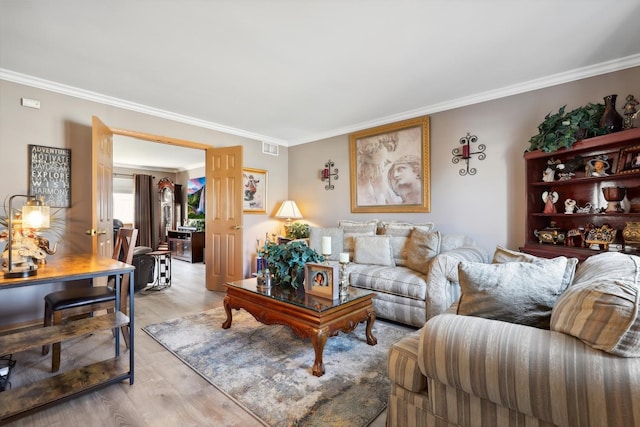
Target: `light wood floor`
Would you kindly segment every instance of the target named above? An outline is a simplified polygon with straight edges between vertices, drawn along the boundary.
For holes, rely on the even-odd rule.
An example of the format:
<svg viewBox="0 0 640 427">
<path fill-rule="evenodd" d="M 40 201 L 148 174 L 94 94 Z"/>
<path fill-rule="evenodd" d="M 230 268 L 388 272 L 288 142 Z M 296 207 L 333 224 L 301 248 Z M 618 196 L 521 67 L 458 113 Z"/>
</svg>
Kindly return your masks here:
<svg viewBox="0 0 640 427">
<path fill-rule="evenodd" d="M 172 287 L 156 292 L 141 291 L 135 297 L 135 383 L 131 386 L 127 381 L 109 386 L 39 411 L 18 419 L 7 425 L 16 426 L 43 426 L 52 427 L 83 426 L 151 426 L 155 427 L 194 426 L 255 426 L 261 424 L 233 401 L 220 392 L 147 335 L 141 328 L 148 325 L 221 306 L 225 294 L 206 290 L 204 282 L 204 264 L 192 264 L 174 259 Z M 63 343 L 61 372 L 75 364 L 87 364 L 113 355 L 113 339 L 109 331 Z M 50 356 L 41 356 L 40 349 L 34 349 L 14 355 L 19 362 L 11 377 L 12 387 L 18 387 L 21 382 L 31 382 L 39 376 L 49 375 Z M 381 427 L 385 425 L 385 412 L 372 423 L 372 427 Z"/>
</svg>

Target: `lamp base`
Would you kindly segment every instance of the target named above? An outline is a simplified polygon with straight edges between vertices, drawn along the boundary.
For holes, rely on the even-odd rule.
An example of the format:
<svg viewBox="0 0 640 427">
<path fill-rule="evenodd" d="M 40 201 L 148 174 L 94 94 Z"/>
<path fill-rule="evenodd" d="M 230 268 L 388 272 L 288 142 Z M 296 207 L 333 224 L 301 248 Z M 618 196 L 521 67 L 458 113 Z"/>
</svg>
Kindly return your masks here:
<svg viewBox="0 0 640 427">
<path fill-rule="evenodd" d="M 32 265 L 27 267 L 15 267 L 11 269 L 5 268 L 3 270 L 4 274 L 4 278 L 23 278 L 33 276 L 37 274 L 37 267 L 34 269 Z"/>
</svg>

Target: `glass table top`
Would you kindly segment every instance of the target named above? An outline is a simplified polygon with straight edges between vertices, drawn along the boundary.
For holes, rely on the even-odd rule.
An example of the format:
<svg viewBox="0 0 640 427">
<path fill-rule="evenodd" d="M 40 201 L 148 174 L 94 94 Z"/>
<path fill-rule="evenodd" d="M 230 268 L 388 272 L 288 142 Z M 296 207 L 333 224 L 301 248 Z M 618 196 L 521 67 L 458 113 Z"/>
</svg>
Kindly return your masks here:
<svg viewBox="0 0 640 427">
<path fill-rule="evenodd" d="M 362 289 L 350 287 L 348 294 L 335 300 L 320 297 L 313 295 L 305 294 L 304 285 L 300 285 L 296 290 L 290 286 L 284 287 L 273 285 L 269 288 L 259 287 L 255 278 L 251 278 L 227 283 L 227 286 L 239 288 L 258 294 L 318 312 L 322 312 L 365 297 L 373 293 Z"/>
</svg>

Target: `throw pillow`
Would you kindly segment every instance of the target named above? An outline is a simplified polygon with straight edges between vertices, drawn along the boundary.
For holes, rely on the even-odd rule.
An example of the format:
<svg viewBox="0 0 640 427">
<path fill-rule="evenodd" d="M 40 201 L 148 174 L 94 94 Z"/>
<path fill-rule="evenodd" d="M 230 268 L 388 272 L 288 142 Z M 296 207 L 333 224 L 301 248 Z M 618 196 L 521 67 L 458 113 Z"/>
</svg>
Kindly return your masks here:
<svg viewBox="0 0 640 427">
<path fill-rule="evenodd" d="M 440 250 L 441 236 L 439 232 L 430 232 L 417 228 L 412 231 L 409 239 L 407 243 L 407 256 L 406 267 L 424 274 L 428 274 L 429 261 L 438 254 Z"/>
<path fill-rule="evenodd" d="M 356 236 L 355 239 L 354 262 L 360 264 L 370 264 L 386 266 L 395 266 L 389 237 L 383 235 L 381 236 Z"/>
<path fill-rule="evenodd" d="M 412 223 L 392 221 L 381 221 L 379 224 L 378 234 L 390 235 L 391 239 L 391 243 L 396 265 L 401 266 L 406 266 L 407 258 L 408 258 L 407 245 L 410 236 L 413 229 L 421 229 L 427 231 L 431 231 L 433 228 L 433 223 Z"/>
<path fill-rule="evenodd" d="M 458 308 L 458 314 L 480 317 L 548 329 L 553 306 L 564 289 L 563 278 L 567 262 L 566 258 L 560 257 L 546 261 L 534 263 L 524 262 L 510 262 L 502 264 L 488 264 L 462 261 L 458 264 L 461 293 Z"/>
<path fill-rule="evenodd" d="M 544 262 L 549 259 L 539 257 L 526 253 L 513 251 L 497 245 L 493 258 L 492 263 L 499 264 L 509 262 Z M 579 260 L 576 258 L 570 258 L 560 257 L 566 259 L 567 263 L 564 276 L 563 277 L 563 284 L 564 288 L 570 286 L 573 281 Z"/>
<path fill-rule="evenodd" d="M 621 357 L 640 357 L 640 291 L 637 281 L 606 278 L 574 284 L 565 291 L 558 300 L 553 310 L 551 320 L 551 330 L 572 335 L 592 347 Z"/>
<path fill-rule="evenodd" d="M 354 248 L 354 237 L 358 236 L 369 235 L 371 236 L 376 235 L 376 229 L 378 221 L 374 219 L 375 220 L 363 221 L 340 220 L 337 225 L 344 230 L 344 251 L 349 252 L 351 256 L 353 256 Z"/>
<path fill-rule="evenodd" d="M 321 255 L 322 249 L 322 237 L 325 236 L 331 237 L 331 255 L 327 259 L 331 261 L 338 261 L 340 253 L 344 252 L 344 233 L 343 229 L 336 227 L 329 228 L 315 227 L 310 227 L 309 242 L 309 246 Z"/>
</svg>

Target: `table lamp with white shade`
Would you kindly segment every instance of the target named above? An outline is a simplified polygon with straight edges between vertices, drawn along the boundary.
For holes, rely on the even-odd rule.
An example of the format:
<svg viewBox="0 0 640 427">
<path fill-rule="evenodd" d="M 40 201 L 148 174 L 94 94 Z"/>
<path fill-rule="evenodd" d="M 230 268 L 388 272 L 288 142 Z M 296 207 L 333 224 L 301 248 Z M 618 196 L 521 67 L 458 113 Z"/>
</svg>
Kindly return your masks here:
<svg viewBox="0 0 640 427">
<path fill-rule="evenodd" d="M 299 209 L 296 204 L 294 200 L 285 200 L 281 205 L 275 216 L 276 218 L 285 219 L 285 236 L 288 232 L 288 229 L 293 219 L 301 219 L 302 215 Z"/>
</svg>

